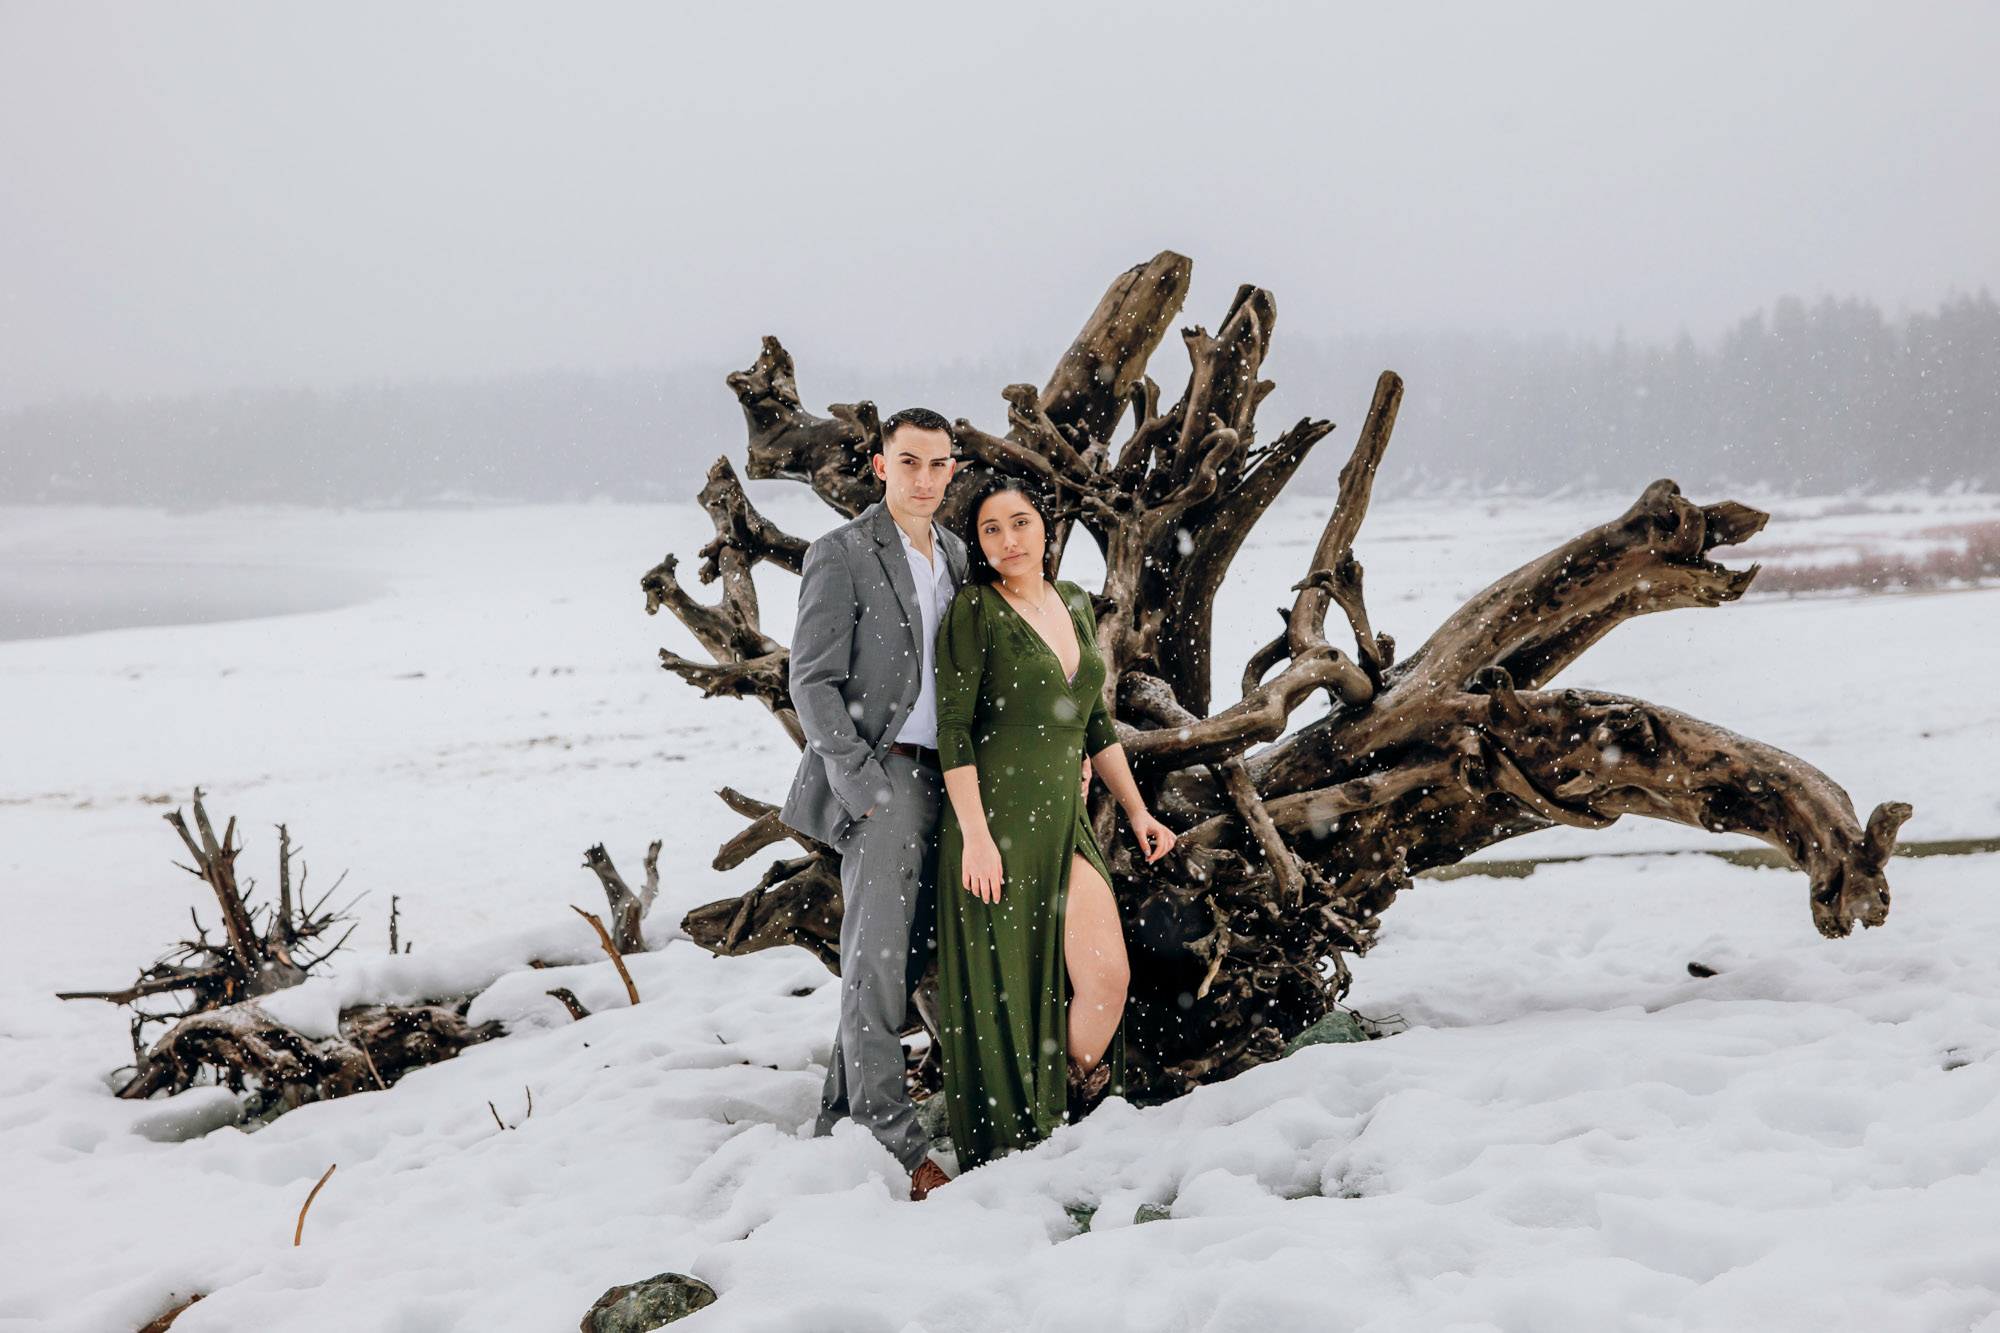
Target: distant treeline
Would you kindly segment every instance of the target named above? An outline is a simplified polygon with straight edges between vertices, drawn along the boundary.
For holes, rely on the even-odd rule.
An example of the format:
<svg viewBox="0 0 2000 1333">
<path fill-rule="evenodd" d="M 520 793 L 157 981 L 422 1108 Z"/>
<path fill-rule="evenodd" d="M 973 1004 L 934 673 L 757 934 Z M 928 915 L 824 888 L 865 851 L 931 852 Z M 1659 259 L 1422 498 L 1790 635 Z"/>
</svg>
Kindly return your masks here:
<svg viewBox="0 0 2000 1333">
<path fill-rule="evenodd" d="M 1861 489 L 2000 485 L 2000 304 L 1984 292 L 1893 322 L 1867 301 L 1784 301 L 1742 321 L 1711 347 L 1683 337 L 1670 346 L 1586 343 L 1463 336 L 1349 338 L 1274 355 L 1271 376 L 1316 412 L 1356 426 L 1376 369 L 1393 367 L 1406 379 L 1406 395 L 1384 479 L 1398 486 L 1462 482 L 1478 489 L 1628 488 L 1665 475 L 1691 486 L 1758 484 L 1800 495 Z M 1330 488 L 1339 459 L 1319 458 L 1313 473 Z"/>
<path fill-rule="evenodd" d="M 1452 334 L 1304 339 L 1280 329 L 1267 372 L 1280 386 L 1261 416 L 1267 438 L 1301 415 L 1331 416 L 1342 428 L 1298 479 L 1299 489 L 1330 491 L 1379 369 L 1397 369 L 1409 387 L 1382 486 L 1391 492 L 1445 486 L 1482 490 L 1629 489 L 1662 475 L 1696 488 L 1750 484 L 1795 493 L 2000 483 L 2000 305 L 1984 292 L 1896 321 L 1863 301 L 1780 302 L 1704 348 L 1685 338 L 1668 347 Z M 744 424 L 719 366 L 656 372 L 568 373 L 331 391 L 253 390 L 170 399 L 72 401 L 0 413 L 0 502 L 377 504 L 687 498 L 719 452 L 740 456 Z M 999 428 L 1001 385 L 1042 377 L 1054 356 L 1026 354 L 930 370 L 871 373 L 801 365 L 808 406 L 872 395 L 884 409 L 918 402 Z"/>
<path fill-rule="evenodd" d="M 341 505 L 566 500 L 605 494 L 628 499 L 684 498 L 729 424 L 741 443 L 741 415 L 718 370 L 707 372 L 519 375 L 474 382 L 354 387 L 342 390 L 260 389 L 151 400 L 90 399 L 32 407 L 0 415 L 0 501 L 187 506 L 247 502 Z"/>
</svg>

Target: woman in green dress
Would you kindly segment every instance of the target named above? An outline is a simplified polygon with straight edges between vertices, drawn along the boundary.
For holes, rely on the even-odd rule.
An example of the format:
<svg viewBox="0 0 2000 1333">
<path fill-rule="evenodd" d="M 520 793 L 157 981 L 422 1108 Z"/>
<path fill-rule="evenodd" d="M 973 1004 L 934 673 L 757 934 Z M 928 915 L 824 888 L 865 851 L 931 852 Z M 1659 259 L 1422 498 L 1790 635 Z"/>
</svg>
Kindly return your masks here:
<svg viewBox="0 0 2000 1333">
<path fill-rule="evenodd" d="M 1122 806 L 1149 862 L 1167 853 L 1176 838 L 1144 805 L 1103 700 L 1105 679 L 1089 597 L 1076 585 L 1054 582 L 1049 556 L 1047 511 L 1017 480 L 996 477 L 975 496 L 966 533 L 971 575 L 940 626 L 936 660 L 939 747 L 948 802 L 942 823 L 938 877 L 941 1052 L 951 1138 L 963 1170 L 1034 1143 L 1122 1082 L 1122 1044 L 1116 1042 L 1129 976 L 1122 929 L 1103 857 L 1087 821 L 1084 796 L 1093 767 Z"/>
</svg>

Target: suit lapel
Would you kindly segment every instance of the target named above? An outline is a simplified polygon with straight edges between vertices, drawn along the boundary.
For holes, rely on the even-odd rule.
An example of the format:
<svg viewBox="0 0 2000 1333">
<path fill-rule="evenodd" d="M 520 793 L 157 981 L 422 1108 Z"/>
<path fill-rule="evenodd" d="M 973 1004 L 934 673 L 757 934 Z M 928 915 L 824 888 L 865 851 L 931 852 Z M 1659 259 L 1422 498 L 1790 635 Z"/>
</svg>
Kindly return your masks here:
<svg viewBox="0 0 2000 1333">
<path fill-rule="evenodd" d="M 878 557 L 902 606 L 917 662 L 921 662 L 921 645 L 919 641 L 923 621 L 914 578 L 894 521 L 884 504 L 878 504 L 876 517 L 873 525 Z"/>
<path fill-rule="evenodd" d="M 940 528 L 940 543 L 944 549 L 948 565 L 955 588 L 962 588 L 969 579 L 968 556 L 965 544 L 954 534 Z"/>
</svg>

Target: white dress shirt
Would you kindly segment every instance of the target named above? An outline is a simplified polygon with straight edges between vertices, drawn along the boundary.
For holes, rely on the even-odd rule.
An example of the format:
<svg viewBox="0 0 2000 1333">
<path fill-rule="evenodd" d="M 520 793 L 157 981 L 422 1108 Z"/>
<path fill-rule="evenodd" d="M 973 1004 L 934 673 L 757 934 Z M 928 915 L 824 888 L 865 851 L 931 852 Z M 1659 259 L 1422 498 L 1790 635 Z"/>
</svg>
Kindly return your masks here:
<svg viewBox="0 0 2000 1333">
<path fill-rule="evenodd" d="M 932 525 L 932 557 L 926 560 L 899 525 L 895 525 L 916 587 L 921 619 L 921 689 L 916 701 L 895 738 L 899 742 L 935 749 L 938 743 L 937 694 L 935 679 L 935 641 L 943 615 L 956 591 L 937 527 Z"/>
</svg>

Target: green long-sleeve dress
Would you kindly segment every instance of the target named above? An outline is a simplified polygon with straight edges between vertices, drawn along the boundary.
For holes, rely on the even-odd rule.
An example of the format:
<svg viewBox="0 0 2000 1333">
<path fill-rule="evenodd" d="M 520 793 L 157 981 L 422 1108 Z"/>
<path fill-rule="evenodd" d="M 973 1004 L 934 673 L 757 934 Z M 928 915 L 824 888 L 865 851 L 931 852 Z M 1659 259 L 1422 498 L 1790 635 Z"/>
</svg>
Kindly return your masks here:
<svg viewBox="0 0 2000 1333">
<path fill-rule="evenodd" d="M 936 658 L 939 747 L 944 771 L 975 764 L 990 830 L 1001 853 L 1004 879 L 1000 901 L 989 905 L 964 889 L 961 877 L 963 833 L 949 799 L 944 808 L 937 882 L 941 1053 L 951 1139 L 963 1169 L 1045 1138 L 1067 1119 L 1067 1008 L 1070 992 L 1064 953 L 1064 916 L 1073 855 L 1081 854 L 1110 882 L 1080 794 L 1081 760 L 1118 740 L 1101 696 L 1105 679 L 1089 597 L 1074 584 L 1055 584 L 1076 625 L 1080 654 L 1075 676 L 1066 681 L 1054 650 L 994 587 L 974 584 L 958 592 L 940 627 Z M 1109 1051 L 1113 1091 L 1123 1090 L 1122 1034 Z"/>
</svg>

